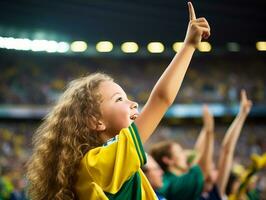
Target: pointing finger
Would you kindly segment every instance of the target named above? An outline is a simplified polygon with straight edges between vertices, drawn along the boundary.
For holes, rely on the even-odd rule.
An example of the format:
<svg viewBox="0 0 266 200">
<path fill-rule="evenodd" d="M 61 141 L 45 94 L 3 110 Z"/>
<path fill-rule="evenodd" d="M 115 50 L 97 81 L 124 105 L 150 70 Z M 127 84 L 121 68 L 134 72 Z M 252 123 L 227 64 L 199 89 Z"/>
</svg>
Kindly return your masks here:
<svg viewBox="0 0 266 200">
<path fill-rule="evenodd" d="M 246 91 L 243 89 L 241 91 L 241 97 L 242 101 L 246 101 L 247 99 Z"/>
<path fill-rule="evenodd" d="M 188 2 L 189 13 L 189 17 L 190 21 L 193 20 L 197 19 L 196 18 L 195 12 L 193 6 L 191 2 Z"/>
</svg>

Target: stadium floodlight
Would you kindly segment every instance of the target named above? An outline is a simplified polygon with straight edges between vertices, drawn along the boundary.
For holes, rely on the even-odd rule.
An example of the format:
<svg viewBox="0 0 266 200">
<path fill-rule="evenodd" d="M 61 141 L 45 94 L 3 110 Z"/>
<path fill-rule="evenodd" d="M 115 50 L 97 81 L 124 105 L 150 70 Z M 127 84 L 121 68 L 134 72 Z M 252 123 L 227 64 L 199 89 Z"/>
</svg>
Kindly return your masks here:
<svg viewBox="0 0 266 200">
<path fill-rule="evenodd" d="M 10 37 L 6 38 L 4 38 L 4 48 L 9 49 L 15 49 L 16 42 L 15 39 L 16 38 Z"/>
<path fill-rule="evenodd" d="M 17 38 L 16 40 L 15 38 L 16 44 L 14 48 L 14 49 L 18 50 L 22 50 L 26 51 L 31 49 L 31 43 L 32 41 L 28 39 L 22 38 Z"/>
<path fill-rule="evenodd" d="M 52 53 L 56 52 L 58 47 L 58 43 L 55 41 L 48 41 L 47 44 L 46 48 L 46 52 L 51 53 Z"/>
<path fill-rule="evenodd" d="M 64 53 L 68 51 L 70 47 L 70 45 L 66 42 L 59 42 L 57 48 L 57 52 L 62 53 Z"/>
<path fill-rule="evenodd" d="M 150 42 L 147 47 L 148 51 L 152 53 L 162 53 L 164 50 L 164 45 L 160 42 Z"/>
<path fill-rule="evenodd" d="M 178 52 L 181 48 L 183 44 L 183 42 L 175 42 L 172 47 L 174 48 L 172 49 L 176 52 Z"/>
<path fill-rule="evenodd" d="M 0 42 L 0 48 L 12 49 L 19 50 L 30 50 L 31 45 L 31 41 L 28 39 L 17 38 L 9 37 L 1 37 Z"/>
<path fill-rule="evenodd" d="M 73 52 L 82 52 L 86 51 L 87 47 L 87 43 L 83 41 L 75 41 L 71 43 L 70 47 Z"/>
<path fill-rule="evenodd" d="M 2 37 L 0 37 L 0 38 L 0 48 L 11 49 L 27 51 L 27 50 L 38 51 L 45 51 L 49 53 L 59 52 L 60 53 L 64 53 L 68 51 L 69 49 L 69 44 L 66 42 L 58 42 L 51 40 L 32 40 L 25 38 Z"/>
<path fill-rule="evenodd" d="M 139 48 L 137 44 L 138 43 L 132 42 L 126 42 L 122 44 L 121 47 L 122 51 L 126 53 L 133 53 L 137 52 Z"/>
<path fill-rule="evenodd" d="M 34 51 L 45 51 L 47 47 L 48 41 L 46 40 L 33 40 L 31 43 L 31 50 Z"/>
<path fill-rule="evenodd" d="M 239 52 L 240 50 L 240 45 L 238 43 L 234 42 L 229 42 L 228 44 L 227 42 L 227 47 L 229 51 L 234 52 Z"/>
<path fill-rule="evenodd" d="M 1 37 L 0 38 L 0 48 L 5 48 L 5 38 Z"/>
<path fill-rule="evenodd" d="M 101 41 L 97 43 L 96 46 L 96 50 L 99 52 L 111 52 L 113 48 L 113 44 L 109 41 Z"/>
<path fill-rule="evenodd" d="M 198 50 L 201 52 L 210 52 L 211 50 L 211 44 L 208 42 L 200 42 L 198 46 Z"/>
<path fill-rule="evenodd" d="M 256 43 L 256 47 L 258 51 L 266 51 L 266 41 L 259 41 Z"/>
</svg>

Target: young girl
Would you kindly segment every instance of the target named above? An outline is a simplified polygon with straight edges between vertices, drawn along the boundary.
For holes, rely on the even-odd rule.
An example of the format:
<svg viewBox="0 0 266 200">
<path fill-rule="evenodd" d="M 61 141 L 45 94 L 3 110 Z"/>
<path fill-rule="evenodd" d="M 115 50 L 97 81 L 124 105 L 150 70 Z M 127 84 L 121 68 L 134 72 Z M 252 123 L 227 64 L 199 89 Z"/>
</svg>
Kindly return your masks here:
<svg viewBox="0 0 266 200">
<path fill-rule="evenodd" d="M 103 74 L 94 74 L 76 80 L 72 82 L 59 100 L 57 104 L 49 114 L 34 136 L 33 140 L 34 146 L 33 154 L 28 164 L 29 195 L 32 200 L 44 200 L 55 199 L 59 200 L 78 199 L 82 200 L 123 199 L 156 199 L 156 196 L 140 168 L 147 161 L 142 145 L 150 136 L 174 100 L 179 89 L 195 49 L 202 38 L 207 39 L 210 35 L 210 28 L 205 18 L 196 18 L 192 4 L 188 3 L 190 19 L 185 40 L 182 48 L 172 61 L 155 85 L 147 102 L 139 115 L 137 103 L 129 100 L 124 90 L 108 76 Z"/>
</svg>

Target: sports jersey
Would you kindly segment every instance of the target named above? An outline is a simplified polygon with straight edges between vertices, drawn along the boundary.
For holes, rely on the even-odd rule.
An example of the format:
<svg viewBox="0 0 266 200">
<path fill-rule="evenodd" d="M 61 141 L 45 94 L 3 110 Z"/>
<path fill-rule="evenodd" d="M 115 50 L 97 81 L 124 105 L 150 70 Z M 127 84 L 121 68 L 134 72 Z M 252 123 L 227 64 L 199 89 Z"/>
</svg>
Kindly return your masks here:
<svg viewBox="0 0 266 200">
<path fill-rule="evenodd" d="M 77 181 L 75 186 L 75 190 L 79 200 L 106 200 L 110 199 L 115 200 L 150 200 L 157 199 L 156 195 L 144 174 L 140 168 L 142 166 L 146 163 L 146 157 L 136 125 L 133 123 L 127 128 L 122 129 L 117 136 L 107 141 L 107 143 L 100 147 L 94 148 L 86 153 L 81 162 L 77 175 Z"/>
<path fill-rule="evenodd" d="M 204 180 L 202 172 L 199 166 L 195 165 L 186 173 L 179 176 L 176 175 L 170 172 L 165 172 L 163 176 L 163 187 L 158 190 L 157 192 L 158 192 L 164 196 L 169 200 L 174 200 L 178 199 L 187 200 L 197 200 L 200 196 L 202 192 L 203 188 Z"/>
</svg>

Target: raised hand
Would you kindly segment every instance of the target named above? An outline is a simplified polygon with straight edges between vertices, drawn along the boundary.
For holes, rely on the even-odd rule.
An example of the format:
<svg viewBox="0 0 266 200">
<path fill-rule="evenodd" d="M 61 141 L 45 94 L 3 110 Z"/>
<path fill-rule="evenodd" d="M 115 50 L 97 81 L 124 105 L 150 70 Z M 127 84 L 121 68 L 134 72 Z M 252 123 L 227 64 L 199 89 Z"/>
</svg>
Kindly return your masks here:
<svg viewBox="0 0 266 200">
<path fill-rule="evenodd" d="M 241 96 L 240 109 L 240 113 L 247 114 L 245 115 L 249 114 L 250 111 L 252 106 L 252 101 L 247 98 L 246 91 L 242 89 L 241 92 Z"/>
<path fill-rule="evenodd" d="M 207 105 L 204 105 L 203 108 L 203 119 L 204 127 L 206 130 L 207 131 L 213 132 L 214 130 L 214 118 L 212 114 L 209 110 Z"/>
<path fill-rule="evenodd" d="M 187 30 L 186 37 L 184 43 L 187 45 L 191 45 L 195 48 L 196 48 L 203 38 L 204 39 L 208 39 L 210 35 L 210 27 L 207 21 L 204 17 L 198 18 L 196 18 L 196 15 L 193 6 L 191 2 L 188 2 L 189 14 L 189 24 Z"/>
</svg>

